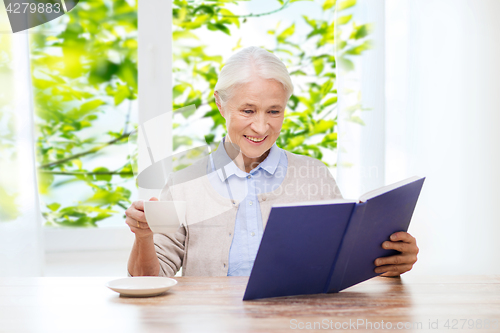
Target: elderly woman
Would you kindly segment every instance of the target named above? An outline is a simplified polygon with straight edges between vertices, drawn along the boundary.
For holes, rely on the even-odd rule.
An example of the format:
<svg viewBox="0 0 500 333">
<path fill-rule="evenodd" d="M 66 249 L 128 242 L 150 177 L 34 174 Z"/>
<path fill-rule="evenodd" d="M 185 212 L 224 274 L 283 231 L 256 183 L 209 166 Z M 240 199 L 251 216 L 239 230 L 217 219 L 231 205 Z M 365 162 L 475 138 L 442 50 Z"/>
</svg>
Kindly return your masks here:
<svg viewBox="0 0 500 333">
<path fill-rule="evenodd" d="M 146 220 L 142 201 L 135 201 L 126 212 L 126 222 L 136 237 L 128 264 L 129 273 L 133 276 L 173 276 L 182 266 L 184 275 L 210 276 L 249 275 L 251 271 L 272 204 L 335 199 L 342 197 L 331 174 L 322 162 L 307 156 L 297 155 L 279 148 L 276 144 L 284 119 L 287 102 L 294 90 L 287 68 L 275 55 L 256 47 L 248 47 L 231 56 L 221 71 L 214 95 L 218 109 L 226 121 L 227 134 L 214 152 L 207 157 L 188 167 L 171 175 L 160 196 L 161 200 L 186 201 L 186 222 L 181 225 L 175 234 L 153 234 Z M 417 258 L 418 249 L 415 239 L 406 232 L 397 232 L 381 245 L 386 249 L 395 249 L 402 254 L 377 259 L 375 272 L 388 276 L 397 276 L 411 269 Z"/>
</svg>

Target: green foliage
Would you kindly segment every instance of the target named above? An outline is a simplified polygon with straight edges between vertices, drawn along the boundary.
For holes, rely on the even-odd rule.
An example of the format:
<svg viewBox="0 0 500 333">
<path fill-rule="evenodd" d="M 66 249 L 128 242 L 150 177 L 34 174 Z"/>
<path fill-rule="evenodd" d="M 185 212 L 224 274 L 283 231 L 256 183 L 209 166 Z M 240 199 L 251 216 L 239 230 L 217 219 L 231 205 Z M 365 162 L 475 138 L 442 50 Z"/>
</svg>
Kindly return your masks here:
<svg viewBox="0 0 500 333">
<path fill-rule="evenodd" d="M 19 189 L 16 181 L 18 178 L 16 174 L 19 168 L 18 156 L 15 143 L 16 125 L 17 118 L 13 107 L 12 109 L 12 96 L 14 95 L 13 84 L 14 79 L 10 63 L 12 59 L 11 45 L 12 39 L 12 35 L 8 34 L 0 34 L 0 173 L 0 222 L 11 221 L 16 219 L 20 214 L 17 199 L 19 195 Z M 0 29 L 9 29 L 6 13 L 0 13 Z"/>
<path fill-rule="evenodd" d="M 350 71 L 354 69 L 354 59 L 352 58 L 362 54 L 373 47 L 371 40 L 368 38 L 373 28 L 372 24 L 363 24 L 359 25 L 352 21 L 352 16 L 346 8 L 351 8 L 356 5 L 356 0 L 348 0 L 340 3 L 338 6 L 339 14 L 345 10 L 348 14 L 340 16 L 337 22 L 336 34 L 337 38 L 338 62 L 339 68 L 345 71 Z M 361 98 L 361 93 L 355 89 L 346 88 L 343 94 L 354 96 L 354 104 L 350 105 L 345 105 L 341 113 L 345 116 L 346 120 L 356 123 L 360 125 L 365 125 L 361 116 L 361 112 L 369 109 L 363 108 L 360 102 Z"/>
<path fill-rule="evenodd" d="M 36 125 L 38 135 L 36 145 L 39 168 L 39 186 L 41 195 L 49 195 L 53 189 L 74 182 L 83 182 L 91 191 L 87 198 L 70 207 L 56 203 L 47 204 L 43 213 L 48 225 L 73 226 L 96 226 L 97 222 L 109 217 L 115 212 L 114 207 L 126 208 L 130 202 L 130 191 L 118 185 L 124 180 L 132 179 L 133 174 L 125 155 L 121 167 L 112 170 L 107 166 L 87 167 L 107 147 L 125 144 L 130 133 L 129 114 L 123 128 L 89 136 L 87 129 L 96 125 L 101 115 L 108 109 L 137 99 L 137 4 L 131 5 L 126 0 L 100 1 L 93 0 L 79 3 L 74 9 L 62 18 L 65 22 L 60 32 L 50 36 L 41 33 L 32 35 L 31 46 L 35 108 L 37 118 Z"/>
<path fill-rule="evenodd" d="M 341 1 L 338 5 L 339 12 L 338 29 L 349 24 L 352 32 L 346 40 L 340 40 L 340 32 L 335 33 L 335 24 L 333 11 L 336 5 L 336 0 L 316 1 L 324 10 L 331 10 L 333 14 L 324 19 L 302 16 L 310 31 L 296 31 L 296 22 L 286 27 L 277 27 L 268 31 L 276 40 L 275 47 L 270 50 L 284 60 L 291 72 L 292 81 L 306 82 L 296 88 L 290 100 L 280 136 L 277 141 L 278 146 L 295 153 L 322 159 L 325 150 L 334 150 L 337 146 L 336 124 L 337 92 L 335 86 L 337 63 L 334 53 L 336 38 L 338 38 L 337 48 L 342 64 L 347 64 L 344 68 L 353 69 L 354 65 L 349 57 L 359 55 L 370 47 L 370 43 L 365 38 L 369 31 L 369 25 L 357 25 L 352 22 L 352 15 L 345 11 L 356 4 L 355 0 Z M 202 117 L 212 119 L 210 142 L 219 141 L 225 130 L 225 121 L 220 114 L 213 99 L 214 88 L 218 74 L 224 62 L 219 56 L 206 54 L 206 45 L 196 37 L 196 30 L 207 24 L 215 25 L 219 23 L 228 28 L 215 33 L 213 38 L 217 38 L 217 33 L 233 33 L 245 22 L 247 18 L 273 14 L 276 10 L 266 13 L 236 16 L 225 7 L 228 2 L 223 1 L 207 2 L 200 5 L 185 1 L 174 1 L 174 68 L 180 68 L 174 75 L 174 110 L 191 104 L 210 107 Z M 186 138 L 181 136 L 174 140 L 174 150 L 183 145 L 187 148 L 195 142 L 202 144 L 208 137 Z M 189 118 L 175 125 L 174 135 L 192 122 Z M 290 5 L 293 1 L 279 1 L 281 10 Z M 361 123 L 359 115 L 352 113 L 352 120 Z M 240 39 L 234 50 L 240 47 Z M 332 164 L 324 161 L 328 165 Z"/>
</svg>

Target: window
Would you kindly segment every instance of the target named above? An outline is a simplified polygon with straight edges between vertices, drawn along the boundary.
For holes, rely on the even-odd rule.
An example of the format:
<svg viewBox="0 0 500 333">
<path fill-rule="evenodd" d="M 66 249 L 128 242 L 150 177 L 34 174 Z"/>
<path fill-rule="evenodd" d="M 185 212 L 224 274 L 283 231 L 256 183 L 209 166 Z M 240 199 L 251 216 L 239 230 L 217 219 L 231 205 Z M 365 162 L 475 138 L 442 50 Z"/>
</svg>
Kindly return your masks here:
<svg viewBox="0 0 500 333">
<path fill-rule="evenodd" d="M 336 164 L 337 130 L 337 101 L 334 26 L 335 2 L 330 0 L 269 2 L 260 0 L 227 2 L 178 1 L 170 2 L 148 1 L 141 4 L 140 21 L 137 16 L 137 0 L 116 0 L 103 2 L 82 2 L 66 15 L 32 30 L 30 47 L 36 118 L 39 183 L 44 221 L 47 226 L 116 227 L 126 230 L 123 224 L 123 212 L 134 198 L 147 198 L 158 195 L 158 189 L 136 189 L 133 165 L 127 143 L 129 135 L 136 133 L 136 125 L 166 114 L 161 150 L 164 155 L 180 153 L 195 147 L 219 141 L 225 133 L 225 124 L 214 103 L 213 90 L 220 68 L 227 58 L 241 48 L 250 45 L 261 46 L 273 52 L 286 63 L 296 88 L 288 106 L 288 113 L 278 143 L 283 149 L 319 158 L 332 167 Z M 139 172 L 149 164 L 146 146 L 140 146 Z M 84 244 L 93 244 L 75 230 L 70 232 Z M 356 2 L 345 2 L 340 10 L 349 10 Z M 341 24 L 353 23 L 346 13 Z M 172 36 L 172 45 L 165 39 L 157 36 Z M 48 233 L 59 234 L 55 229 L 46 228 Z M 345 47 L 355 47 L 353 38 Z"/>
</svg>

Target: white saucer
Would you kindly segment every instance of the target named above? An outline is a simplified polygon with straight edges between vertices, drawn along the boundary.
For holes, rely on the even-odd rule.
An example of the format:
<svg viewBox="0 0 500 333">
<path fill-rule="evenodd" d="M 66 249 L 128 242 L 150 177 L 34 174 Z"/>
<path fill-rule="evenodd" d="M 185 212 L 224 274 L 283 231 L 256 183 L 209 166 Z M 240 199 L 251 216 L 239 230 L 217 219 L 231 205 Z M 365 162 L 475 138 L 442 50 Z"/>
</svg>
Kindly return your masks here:
<svg viewBox="0 0 500 333">
<path fill-rule="evenodd" d="M 164 277 L 157 277 L 147 276 L 145 277 L 132 277 L 113 280 L 106 283 L 106 286 L 112 290 L 119 293 L 124 296 L 155 296 L 161 294 L 177 284 L 177 281 L 173 279 Z"/>
</svg>

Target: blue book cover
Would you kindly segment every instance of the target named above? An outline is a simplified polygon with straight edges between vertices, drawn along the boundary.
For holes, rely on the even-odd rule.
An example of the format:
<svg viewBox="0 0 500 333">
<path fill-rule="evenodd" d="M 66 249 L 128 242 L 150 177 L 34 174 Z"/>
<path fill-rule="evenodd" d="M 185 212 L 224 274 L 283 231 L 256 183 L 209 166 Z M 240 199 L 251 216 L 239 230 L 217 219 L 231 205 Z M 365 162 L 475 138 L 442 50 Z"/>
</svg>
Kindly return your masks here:
<svg viewBox="0 0 500 333">
<path fill-rule="evenodd" d="M 272 207 L 265 230 L 247 286 L 243 300 L 284 296 L 337 292 L 378 275 L 374 271 L 374 260 L 379 257 L 389 256 L 400 252 L 382 249 L 381 245 L 395 231 L 407 231 L 419 195 L 425 178 L 412 177 L 402 181 L 370 192 L 360 197 L 358 201 L 336 200 L 277 205 Z"/>
</svg>

